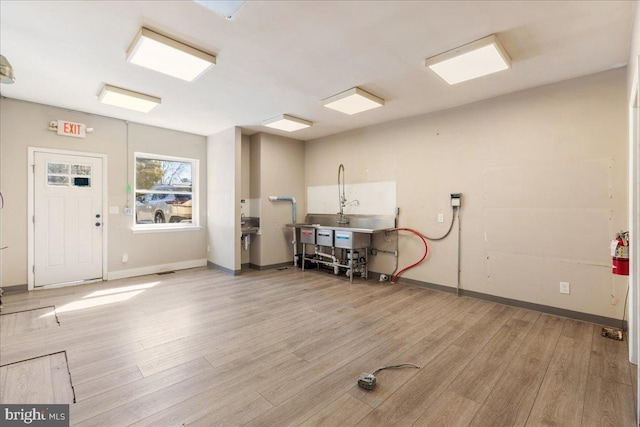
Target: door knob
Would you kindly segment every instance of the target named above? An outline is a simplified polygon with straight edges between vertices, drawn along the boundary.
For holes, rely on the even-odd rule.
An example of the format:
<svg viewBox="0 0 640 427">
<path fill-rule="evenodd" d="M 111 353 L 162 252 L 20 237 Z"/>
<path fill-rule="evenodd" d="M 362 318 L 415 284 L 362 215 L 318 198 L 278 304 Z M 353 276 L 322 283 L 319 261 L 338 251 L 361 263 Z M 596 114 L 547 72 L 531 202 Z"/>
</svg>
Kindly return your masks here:
<svg viewBox="0 0 640 427">
<path fill-rule="evenodd" d="M 100 222 L 96 222 L 95 225 L 97 227 L 98 227 L 102 224 Z"/>
<path fill-rule="evenodd" d="M 96 218 L 100 218 L 102 216 L 100 214 L 96 214 L 95 216 Z"/>
</svg>

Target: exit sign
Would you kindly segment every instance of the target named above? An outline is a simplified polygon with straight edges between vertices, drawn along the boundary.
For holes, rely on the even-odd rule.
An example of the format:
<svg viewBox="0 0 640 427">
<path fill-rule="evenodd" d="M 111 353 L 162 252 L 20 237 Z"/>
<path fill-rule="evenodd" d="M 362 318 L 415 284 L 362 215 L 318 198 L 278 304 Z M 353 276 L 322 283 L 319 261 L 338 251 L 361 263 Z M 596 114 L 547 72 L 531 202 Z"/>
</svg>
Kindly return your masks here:
<svg viewBox="0 0 640 427">
<path fill-rule="evenodd" d="M 61 135 L 80 138 L 85 138 L 86 134 L 86 124 L 75 123 L 61 120 L 58 120 L 57 133 Z"/>
</svg>

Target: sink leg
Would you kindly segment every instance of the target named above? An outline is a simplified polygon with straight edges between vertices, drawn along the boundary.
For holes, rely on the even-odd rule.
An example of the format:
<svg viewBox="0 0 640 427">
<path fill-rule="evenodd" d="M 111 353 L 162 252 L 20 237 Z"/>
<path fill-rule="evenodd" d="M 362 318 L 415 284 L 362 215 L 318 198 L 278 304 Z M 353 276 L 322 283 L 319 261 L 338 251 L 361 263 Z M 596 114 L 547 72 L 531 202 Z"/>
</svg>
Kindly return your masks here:
<svg viewBox="0 0 640 427">
<path fill-rule="evenodd" d="M 292 241 L 293 251 L 293 265 L 295 268 L 296 264 L 297 244 L 297 229 L 295 228 L 293 228 L 293 237 Z"/>
<path fill-rule="evenodd" d="M 304 242 L 302 245 L 301 264 L 302 270 L 304 273 L 305 265 L 306 249 L 306 245 Z"/>
<path fill-rule="evenodd" d="M 365 248 L 365 266 L 364 264 L 365 280 L 369 279 L 368 278 L 368 267 L 369 249 L 367 248 Z"/>
</svg>

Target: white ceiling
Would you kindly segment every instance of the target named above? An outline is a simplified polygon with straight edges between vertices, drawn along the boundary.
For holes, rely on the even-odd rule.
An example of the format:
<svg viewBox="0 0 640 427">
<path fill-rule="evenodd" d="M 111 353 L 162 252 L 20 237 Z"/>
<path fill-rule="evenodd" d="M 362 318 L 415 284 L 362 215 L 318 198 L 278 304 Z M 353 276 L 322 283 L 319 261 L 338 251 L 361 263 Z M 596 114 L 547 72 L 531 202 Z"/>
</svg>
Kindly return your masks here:
<svg viewBox="0 0 640 427">
<path fill-rule="evenodd" d="M 30 101 L 204 135 L 210 135 L 233 126 L 241 126 L 246 134 L 263 131 L 309 140 L 365 126 L 449 108 L 529 88 L 620 67 L 626 63 L 630 45 L 633 1 L 248 1 L 230 21 L 192 1 L 1 1 L 0 6 L 0 52 L 13 64 L 17 83 L 0 87 L 3 96 Z M 141 25 L 217 55 L 217 65 L 191 84 L 127 63 L 125 54 Z M 513 61 L 513 69 L 451 87 L 424 66 L 424 59 L 494 33 L 498 35 Z M 160 97 L 163 104 L 147 114 L 132 112 L 98 103 L 97 93 L 105 83 Z M 356 85 L 386 100 L 385 107 L 350 116 L 322 107 L 321 100 Z M 263 120 L 285 113 L 315 122 L 313 127 L 291 133 L 279 132 L 260 126 Z"/>
</svg>

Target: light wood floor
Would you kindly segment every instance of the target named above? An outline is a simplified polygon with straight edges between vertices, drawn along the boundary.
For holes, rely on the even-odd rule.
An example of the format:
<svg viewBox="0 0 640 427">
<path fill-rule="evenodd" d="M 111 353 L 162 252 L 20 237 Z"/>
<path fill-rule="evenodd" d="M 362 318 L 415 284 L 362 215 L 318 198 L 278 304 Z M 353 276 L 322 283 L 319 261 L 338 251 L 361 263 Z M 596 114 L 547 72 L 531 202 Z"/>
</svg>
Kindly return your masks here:
<svg viewBox="0 0 640 427">
<path fill-rule="evenodd" d="M 364 426 L 635 426 L 635 368 L 628 363 L 627 343 L 603 338 L 597 325 L 409 286 L 355 280 L 353 285 L 327 274 L 297 270 L 249 272 L 234 278 L 206 268 L 159 275 L 3 296 L 4 313 L 47 307 L 41 319 L 58 317 L 59 323 L 21 329 L 10 321 L 2 322 L 0 365 L 65 351 L 77 403 L 71 404 L 71 425 L 88 426 L 237 426 L 283 426 L 287 425 Z M 357 376 L 381 366 L 412 362 L 422 368 L 380 371 L 374 392 L 357 388 Z M 5 388 L 13 386 L 4 377 Z"/>
</svg>

